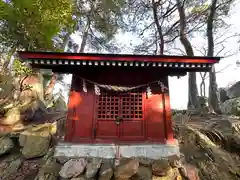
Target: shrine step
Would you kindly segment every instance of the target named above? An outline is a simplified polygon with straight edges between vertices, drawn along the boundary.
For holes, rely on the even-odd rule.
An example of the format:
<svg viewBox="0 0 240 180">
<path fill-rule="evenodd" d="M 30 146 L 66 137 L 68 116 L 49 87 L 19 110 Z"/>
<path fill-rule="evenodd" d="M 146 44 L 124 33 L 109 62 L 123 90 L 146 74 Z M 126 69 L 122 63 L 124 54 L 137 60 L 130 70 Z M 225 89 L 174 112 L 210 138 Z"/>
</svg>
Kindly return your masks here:
<svg viewBox="0 0 240 180">
<path fill-rule="evenodd" d="M 174 145 L 158 144 L 147 144 L 125 145 L 103 144 L 78 144 L 59 142 L 61 143 L 58 143 L 55 149 L 55 157 L 63 157 L 61 156 L 70 157 L 98 157 L 110 159 L 115 158 L 120 154 L 120 157 L 127 157 L 125 158 L 134 157 L 143 157 L 151 159 L 159 159 L 173 155 L 177 154 L 178 156 L 180 153 L 178 144 Z"/>
</svg>

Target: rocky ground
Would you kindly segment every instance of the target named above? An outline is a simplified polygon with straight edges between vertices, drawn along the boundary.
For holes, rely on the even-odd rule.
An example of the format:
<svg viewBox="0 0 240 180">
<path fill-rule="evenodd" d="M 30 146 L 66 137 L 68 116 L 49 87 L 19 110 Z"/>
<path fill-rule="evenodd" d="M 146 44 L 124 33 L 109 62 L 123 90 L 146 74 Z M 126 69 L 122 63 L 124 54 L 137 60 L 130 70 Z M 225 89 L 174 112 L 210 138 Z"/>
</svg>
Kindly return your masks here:
<svg viewBox="0 0 240 180">
<path fill-rule="evenodd" d="M 239 179 L 240 177 L 240 121 L 238 117 L 229 116 L 223 115 L 219 115 L 209 114 L 204 116 L 194 115 L 189 116 L 187 113 L 180 114 L 174 116 L 175 128 L 174 127 L 176 137 L 179 141 L 180 145 L 180 151 L 184 154 L 184 158 L 185 164 L 190 164 L 196 168 L 198 172 L 200 179 L 209 180 L 214 180 Z"/>
<path fill-rule="evenodd" d="M 130 179 L 133 180 L 144 179 L 148 180 L 153 179 L 157 180 L 160 179 L 177 179 L 181 178 L 179 171 L 182 167 L 177 162 L 181 159 L 177 156 L 168 157 L 168 159 L 154 161 L 152 160 L 143 158 L 121 159 L 119 165 L 115 166 L 114 160 L 93 158 L 76 158 L 68 159 L 64 157 L 53 158 L 54 146 L 54 142 L 53 138 L 56 133 L 56 123 L 44 123 L 46 124 L 31 125 L 24 130 L 19 132 L 4 133 L 1 137 L 0 142 L 0 153 L 1 157 L 0 162 L 0 174 L 1 180 L 23 180 L 27 179 L 42 180 L 49 180 L 60 179 L 65 180 L 69 179 L 74 180 L 94 179 L 107 180 L 113 179 L 124 180 Z"/>
<path fill-rule="evenodd" d="M 182 179 L 197 180 L 201 179 L 206 180 L 229 180 L 240 179 L 240 132 L 239 121 L 237 118 L 225 116 L 209 115 L 203 117 L 196 115 L 190 116 L 182 113 L 174 116 L 174 127 L 175 135 L 180 144 L 181 157 L 175 156 L 168 157 L 162 160 L 152 160 L 143 158 L 121 159 L 120 165 L 115 166 L 113 160 L 100 159 L 94 158 L 76 158 L 68 159 L 64 157 L 54 158 L 53 156 L 57 124 L 53 122 L 43 124 L 29 125 L 23 129 L 15 132 L 10 131 L 6 133 L 1 133 L 0 142 L 0 180 L 53 180 L 57 179 L 68 180 L 79 180 L 92 179 L 108 180 L 112 179 L 125 180 L 178 180 Z"/>
</svg>

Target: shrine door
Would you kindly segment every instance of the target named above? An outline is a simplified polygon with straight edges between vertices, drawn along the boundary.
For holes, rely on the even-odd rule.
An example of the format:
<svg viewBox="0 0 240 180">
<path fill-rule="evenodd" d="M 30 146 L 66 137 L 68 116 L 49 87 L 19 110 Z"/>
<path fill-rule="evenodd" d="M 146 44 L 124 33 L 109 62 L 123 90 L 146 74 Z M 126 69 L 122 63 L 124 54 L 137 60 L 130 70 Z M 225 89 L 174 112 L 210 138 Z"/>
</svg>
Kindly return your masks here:
<svg viewBox="0 0 240 180">
<path fill-rule="evenodd" d="M 96 100 L 95 131 L 95 140 L 98 141 L 113 142 L 140 141 L 145 139 L 144 133 L 145 126 L 144 121 L 144 103 L 143 93 L 138 90 L 134 90 L 129 92 L 111 92 L 107 91 L 101 92 L 101 96 L 97 96 Z"/>
</svg>

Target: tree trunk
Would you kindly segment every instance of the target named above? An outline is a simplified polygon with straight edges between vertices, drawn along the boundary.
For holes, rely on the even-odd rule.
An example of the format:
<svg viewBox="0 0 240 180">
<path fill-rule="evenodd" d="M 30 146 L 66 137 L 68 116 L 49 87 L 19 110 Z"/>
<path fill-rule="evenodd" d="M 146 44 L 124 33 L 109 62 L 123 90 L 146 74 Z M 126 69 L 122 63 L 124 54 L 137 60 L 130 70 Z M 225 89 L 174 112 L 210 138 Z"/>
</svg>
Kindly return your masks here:
<svg viewBox="0 0 240 180">
<path fill-rule="evenodd" d="M 64 38 L 63 42 L 64 42 L 63 46 L 64 52 L 67 52 L 68 51 L 68 47 L 71 33 L 70 32 L 68 33 L 67 34 Z"/>
<path fill-rule="evenodd" d="M 154 1 L 156 0 L 152 0 L 152 6 L 153 4 L 152 10 L 153 8 L 153 13 L 155 25 L 156 25 L 160 40 L 159 46 L 160 48 L 160 55 L 163 55 L 164 53 L 164 39 L 162 31 L 162 28 L 159 22 L 158 16 L 157 13 L 157 2 Z"/>
<path fill-rule="evenodd" d="M 16 47 L 13 47 L 10 52 L 8 56 L 7 63 L 6 61 L 4 65 L 5 67 L 3 68 L 8 68 L 11 73 L 13 69 L 11 68 L 13 67 L 15 58 L 14 55 L 17 49 Z"/>
<path fill-rule="evenodd" d="M 180 0 L 177 0 L 177 6 L 179 14 L 180 20 L 180 40 L 185 49 L 187 55 L 190 56 L 194 56 L 194 54 L 192 46 L 186 35 L 186 21 L 184 8 L 184 4 L 182 4 Z M 191 72 L 189 73 L 188 86 L 188 108 L 197 108 L 197 110 L 200 106 L 198 99 L 198 92 L 196 80 L 196 74 L 195 72 Z"/>
<path fill-rule="evenodd" d="M 83 53 L 86 46 L 88 35 L 90 27 L 90 21 L 88 20 L 86 24 L 83 32 L 82 41 L 80 47 L 79 53 Z"/>
<path fill-rule="evenodd" d="M 221 113 L 220 107 L 219 104 L 219 99 L 217 94 L 218 90 L 216 79 L 215 67 L 213 65 L 212 68 L 210 72 L 209 73 L 209 107 L 211 112 L 220 113 Z M 216 8 L 217 0 L 212 0 L 212 4 L 210 9 L 210 13 L 208 17 L 207 24 L 207 29 L 208 47 L 208 51 L 207 55 L 211 57 L 215 56 L 214 55 L 214 48 L 213 29 L 213 24 Z"/>
</svg>

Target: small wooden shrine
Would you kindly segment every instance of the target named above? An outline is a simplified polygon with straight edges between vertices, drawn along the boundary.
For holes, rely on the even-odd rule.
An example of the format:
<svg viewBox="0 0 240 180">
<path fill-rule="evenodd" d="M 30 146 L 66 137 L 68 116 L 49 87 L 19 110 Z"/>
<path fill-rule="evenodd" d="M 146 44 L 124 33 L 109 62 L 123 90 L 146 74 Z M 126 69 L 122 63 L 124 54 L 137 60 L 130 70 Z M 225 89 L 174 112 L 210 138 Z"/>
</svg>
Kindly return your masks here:
<svg viewBox="0 0 240 180">
<path fill-rule="evenodd" d="M 22 60 L 31 64 L 32 68 L 46 69 L 50 69 L 54 72 L 61 73 L 70 73 L 73 75 L 68 106 L 68 114 L 67 119 L 65 141 L 83 144 L 146 144 L 170 144 L 175 143 L 173 135 L 171 116 L 171 111 L 169 99 L 168 76 L 184 76 L 188 72 L 210 71 L 213 64 L 218 62 L 221 58 L 213 57 L 199 57 L 177 56 L 137 55 L 92 54 L 81 54 L 50 52 L 19 52 L 19 55 Z"/>
</svg>

